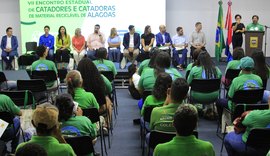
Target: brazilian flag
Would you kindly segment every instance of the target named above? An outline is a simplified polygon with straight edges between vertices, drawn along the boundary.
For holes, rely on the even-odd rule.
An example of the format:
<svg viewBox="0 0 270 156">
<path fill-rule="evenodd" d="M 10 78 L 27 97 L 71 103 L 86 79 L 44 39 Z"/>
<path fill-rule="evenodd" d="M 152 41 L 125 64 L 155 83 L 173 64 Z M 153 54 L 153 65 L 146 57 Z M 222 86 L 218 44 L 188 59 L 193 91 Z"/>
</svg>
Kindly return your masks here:
<svg viewBox="0 0 270 156">
<path fill-rule="evenodd" d="M 222 3 L 224 3 L 220 0 L 218 4 L 219 4 L 218 20 L 217 24 L 216 33 L 215 50 L 215 56 L 218 62 L 219 61 L 220 61 L 221 56 L 223 49 L 225 49 L 224 37 L 223 30 L 224 26 L 223 17 L 223 12 Z"/>
</svg>

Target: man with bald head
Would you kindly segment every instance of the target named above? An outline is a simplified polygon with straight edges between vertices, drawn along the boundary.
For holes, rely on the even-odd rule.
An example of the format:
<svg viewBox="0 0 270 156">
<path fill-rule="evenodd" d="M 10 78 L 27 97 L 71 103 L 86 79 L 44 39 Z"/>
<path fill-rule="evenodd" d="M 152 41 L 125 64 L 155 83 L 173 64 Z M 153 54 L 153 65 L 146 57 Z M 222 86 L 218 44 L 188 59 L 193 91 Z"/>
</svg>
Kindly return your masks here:
<svg viewBox="0 0 270 156">
<path fill-rule="evenodd" d="M 170 55 L 170 47 L 172 43 L 172 41 L 169 33 L 167 32 L 166 31 L 166 26 L 164 25 L 160 25 L 159 28 L 160 32 L 157 34 L 156 35 L 156 46 L 159 47 L 160 47 L 160 49 L 166 52 L 169 52 Z"/>
</svg>

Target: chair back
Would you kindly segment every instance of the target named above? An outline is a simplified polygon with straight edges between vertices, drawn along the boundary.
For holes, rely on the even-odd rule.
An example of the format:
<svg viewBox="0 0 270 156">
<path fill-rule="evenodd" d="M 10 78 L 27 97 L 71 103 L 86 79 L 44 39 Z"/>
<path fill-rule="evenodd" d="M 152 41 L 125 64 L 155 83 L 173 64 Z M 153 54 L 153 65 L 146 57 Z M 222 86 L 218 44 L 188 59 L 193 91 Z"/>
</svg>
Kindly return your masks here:
<svg viewBox="0 0 270 156">
<path fill-rule="evenodd" d="M 0 119 L 4 120 L 5 121 L 10 124 L 13 124 L 13 120 L 15 116 L 9 112 L 0 112 Z"/>
<path fill-rule="evenodd" d="M 239 76 L 239 74 L 241 70 L 239 69 L 229 69 L 226 71 L 225 78 L 225 86 L 226 88 L 230 86 L 233 79 Z"/>
<path fill-rule="evenodd" d="M 187 80 L 190 73 L 190 71 L 189 69 L 186 73 L 185 77 L 186 79 Z"/>
<path fill-rule="evenodd" d="M 264 92 L 264 89 L 252 89 L 248 90 L 240 90 L 236 91 L 232 99 L 232 103 L 233 102 L 236 104 L 254 104 L 260 102 L 262 100 Z"/>
<path fill-rule="evenodd" d="M 32 52 L 36 51 L 37 47 L 37 42 L 26 42 L 25 44 L 26 50 L 26 54 L 28 52 Z"/>
<path fill-rule="evenodd" d="M 17 86 L 18 90 L 29 90 L 33 93 L 38 92 L 42 92 L 47 91 L 46 85 L 44 80 L 42 79 L 33 79 L 29 80 L 17 80 Z"/>
<path fill-rule="evenodd" d="M 267 103 L 265 104 L 237 104 L 232 115 L 232 121 L 238 117 L 240 117 L 242 114 L 243 113 L 246 111 L 255 110 L 262 110 L 269 109 L 269 105 Z"/>
<path fill-rule="evenodd" d="M 83 116 L 84 116 L 88 117 L 91 121 L 93 123 L 99 122 L 100 120 L 99 116 L 100 116 L 97 108 L 91 108 L 87 109 L 83 109 Z"/>
<path fill-rule="evenodd" d="M 143 103 L 147 97 L 147 96 L 152 95 L 152 91 L 143 91 L 143 96 L 142 94 Z"/>
<path fill-rule="evenodd" d="M 65 139 L 68 144 L 72 147 L 76 155 L 80 156 L 84 155 L 88 155 L 94 152 L 94 150 L 92 142 L 92 138 L 89 136 L 78 136 L 74 137 L 66 137 Z"/>
<path fill-rule="evenodd" d="M 144 122 L 150 122 L 151 116 L 151 114 L 153 110 L 156 106 L 148 106 L 144 108 L 144 112 L 143 116 Z"/>
<path fill-rule="evenodd" d="M 256 128 L 251 130 L 249 135 L 247 139 L 246 146 L 247 147 L 252 147 L 256 149 L 264 149 L 266 150 L 265 156 L 266 154 L 270 148 L 270 128 Z"/>
<path fill-rule="evenodd" d="M 214 92 L 220 90 L 220 85 L 221 79 L 193 79 L 190 86 L 191 86 L 191 90 L 194 91 L 202 93 L 209 93 Z"/>
<path fill-rule="evenodd" d="M 114 75 L 112 71 L 100 71 L 101 75 L 102 73 L 111 83 L 114 79 Z"/>
<path fill-rule="evenodd" d="M 36 55 L 30 55 L 32 54 L 28 55 L 23 55 L 19 56 L 18 61 L 18 65 L 21 66 L 28 66 L 32 65 L 32 63 L 36 60 L 38 59 L 34 56 Z"/>
<path fill-rule="evenodd" d="M 262 79 L 263 85 L 263 89 L 266 90 L 267 84 L 268 79 Z"/>
<path fill-rule="evenodd" d="M 57 80 L 57 76 L 55 71 L 54 70 L 50 70 L 38 71 L 34 70 L 36 71 L 32 71 L 31 78 L 32 79 L 42 79 L 46 82 L 58 81 Z"/>
<path fill-rule="evenodd" d="M 159 131 L 153 130 L 155 131 L 151 131 L 150 134 L 149 142 L 149 146 L 151 149 L 155 149 L 155 147 L 159 144 L 168 142 L 172 140 L 174 136 L 175 138 L 176 134 L 175 132 L 165 132 Z"/>
<path fill-rule="evenodd" d="M 28 106 L 33 106 L 31 107 L 35 106 L 35 100 L 33 95 L 31 91 L 27 90 L 21 90 L 19 91 L 1 91 L 0 94 L 3 94 L 9 96 L 11 100 L 15 103 L 16 106 L 26 108 Z"/>
</svg>

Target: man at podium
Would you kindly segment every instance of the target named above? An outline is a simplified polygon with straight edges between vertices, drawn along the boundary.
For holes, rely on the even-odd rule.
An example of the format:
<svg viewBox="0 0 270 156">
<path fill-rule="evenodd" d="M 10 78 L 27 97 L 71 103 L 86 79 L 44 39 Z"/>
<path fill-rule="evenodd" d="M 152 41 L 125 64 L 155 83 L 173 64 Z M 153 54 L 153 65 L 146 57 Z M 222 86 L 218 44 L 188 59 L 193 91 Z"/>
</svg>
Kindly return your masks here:
<svg viewBox="0 0 270 156">
<path fill-rule="evenodd" d="M 252 18 L 252 23 L 250 23 L 247 27 L 247 31 L 264 31 L 264 29 L 263 25 L 259 24 L 258 22 L 259 18 L 258 15 L 253 15 Z"/>
</svg>

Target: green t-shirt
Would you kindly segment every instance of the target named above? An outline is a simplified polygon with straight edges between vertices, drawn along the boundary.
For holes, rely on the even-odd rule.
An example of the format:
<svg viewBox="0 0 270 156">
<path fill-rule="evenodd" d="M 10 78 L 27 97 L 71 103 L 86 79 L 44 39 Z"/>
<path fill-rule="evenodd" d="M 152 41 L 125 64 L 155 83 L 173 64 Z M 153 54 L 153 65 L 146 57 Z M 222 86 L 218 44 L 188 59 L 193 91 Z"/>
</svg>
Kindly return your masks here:
<svg viewBox="0 0 270 156">
<path fill-rule="evenodd" d="M 158 106 L 162 106 L 164 104 L 165 100 L 165 99 L 160 100 L 156 99 L 153 95 L 149 95 L 145 100 L 141 111 L 141 115 L 144 115 L 144 111 L 145 107 L 154 106 L 152 107 Z"/>
<path fill-rule="evenodd" d="M 208 103 L 208 101 L 212 101 L 214 99 L 219 96 L 219 90 L 211 93 L 202 93 L 193 91 L 190 93 L 192 97 L 195 101 L 199 101 L 203 102 Z M 192 80 L 195 79 L 205 79 L 205 73 L 202 66 L 194 66 L 191 70 L 187 80 L 188 84 L 191 84 Z M 219 68 L 217 67 L 216 66 L 217 74 L 217 78 L 219 78 L 219 80 L 222 76 L 222 74 Z"/>
<path fill-rule="evenodd" d="M 91 120 L 84 116 L 74 116 L 70 118 L 66 121 L 62 121 L 61 127 L 69 126 L 73 126 L 77 128 L 80 132 L 81 135 L 84 136 L 86 135 L 89 136 L 94 139 L 95 138 L 97 134 L 96 129 L 96 125 L 94 124 L 92 124 Z"/>
<path fill-rule="evenodd" d="M 96 100 L 96 99 L 92 93 L 91 92 L 87 92 L 82 88 L 76 88 L 75 90 L 75 94 L 74 101 L 78 102 L 80 107 L 83 109 L 91 108 L 95 108 L 99 109 L 99 105 Z"/>
<path fill-rule="evenodd" d="M 20 108 L 14 104 L 14 102 L 10 99 L 11 98 L 5 95 L 1 94 L 0 95 L 0 112 L 8 112 L 14 115 L 18 115 L 20 111 Z"/>
<path fill-rule="evenodd" d="M 145 68 L 148 68 L 148 64 L 149 66 L 150 59 L 148 59 L 144 60 L 144 61 L 140 63 L 140 66 L 138 70 L 138 73 L 140 76 Z"/>
<path fill-rule="evenodd" d="M 186 74 L 191 71 L 191 70 L 193 67 L 193 63 L 191 63 L 187 66 L 186 70 Z M 188 76 L 187 74 L 186 77 Z"/>
<path fill-rule="evenodd" d="M 139 89 L 143 90 L 147 90 L 151 91 L 152 90 L 156 80 L 156 76 L 153 68 L 145 68 L 140 78 L 139 83 L 138 85 Z M 172 80 L 176 80 L 175 79 L 183 76 L 174 68 L 168 68 L 170 69 L 165 69 L 165 72 L 169 74 L 172 78 Z"/>
<path fill-rule="evenodd" d="M 25 144 L 30 143 L 34 143 L 38 144 L 43 147 L 46 151 L 48 155 L 49 156 L 76 156 L 72 148 L 69 144 L 65 144 L 59 143 L 59 141 L 55 138 L 51 136 L 33 136 L 30 141 L 19 144 L 19 147 L 18 145 L 17 150 L 25 145 Z"/>
<path fill-rule="evenodd" d="M 114 75 L 114 77 L 117 73 L 116 68 L 113 62 L 112 61 L 103 59 L 103 61 L 100 60 L 96 60 L 92 62 L 96 65 L 96 66 L 99 71 L 112 71 Z"/>
<path fill-rule="evenodd" d="M 247 25 L 247 31 L 264 31 L 264 29 L 263 25 L 262 25 L 258 23 L 256 24 L 251 23 Z"/>
<path fill-rule="evenodd" d="M 57 76 L 57 72 L 58 72 L 54 62 L 53 62 L 49 60 L 44 59 L 40 59 L 32 63 L 31 70 L 32 71 L 42 71 L 51 70 L 55 71 L 55 72 Z M 53 86 L 55 82 L 50 82 L 46 83 L 46 86 L 49 87 Z"/>
<path fill-rule="evenodd" d="M 229 69 L 240 69 L 240 60 L 233 60 L 231 61 L 227 64 L 226 71 Z"/>
<path fill-rule="evenodd" d="M 246 142 L 249 134 L 252 129 L 257 128 L 266 128 L 270 123 L 270 110 L 268 109 L 266 110 L 254 110 L 249 113 L 245 118 L 242 123 L 245 127 L 246 125 L 246 130 L 245 132 L 242 136 L 243 141 Z"/>
<path fill-rule="evenodd" d="M 105 84 L 105 95 L 110 95 L 112 91 L 112 85 L 110 81 L 103 75 L 101 74 L 103 80 Z"/>
<path fill-rule="evenodd" d="M 175 113 L 177 109 L 181 103 L 177 104 L 170 104 L 165 106 L 159 107 L 154 108 L 151 114 L 150 125 L 149 125 L 151 130 L 157 130 L 167 132 L 174 132 L 176 131 L 173 125 L 173 118 Z"/>
<path fill-rule="evenodd" d="M 197 139 L 194 135 L 190 135 L 192 136 L 176 136 L 170 141 L 169 142 L 157 145 L 154 151 L 154 156 L 167 156 L 165 155 L 172 156 L 181 156 L 179 155 L 188 156 L 215 156 L 215 151 L 214 153 L 213 145 L 209 142 Z"/>
<path fill-rule="evenodd" d="M 261 78 L 258 76 L 254 74 L 242 74 L 235 78 L 234 78 L 232 82 L 229 90 L 228 95 L 229 98 L 233 98 L 235 92 L 239 90 L 257 89 L 258 89 L 262 88 L 263 84 Z M 229 99 L 228 104 L 229 109 L 233 111 L 234 109 L 231 99 L 230 101 Z"/>
</svg>

